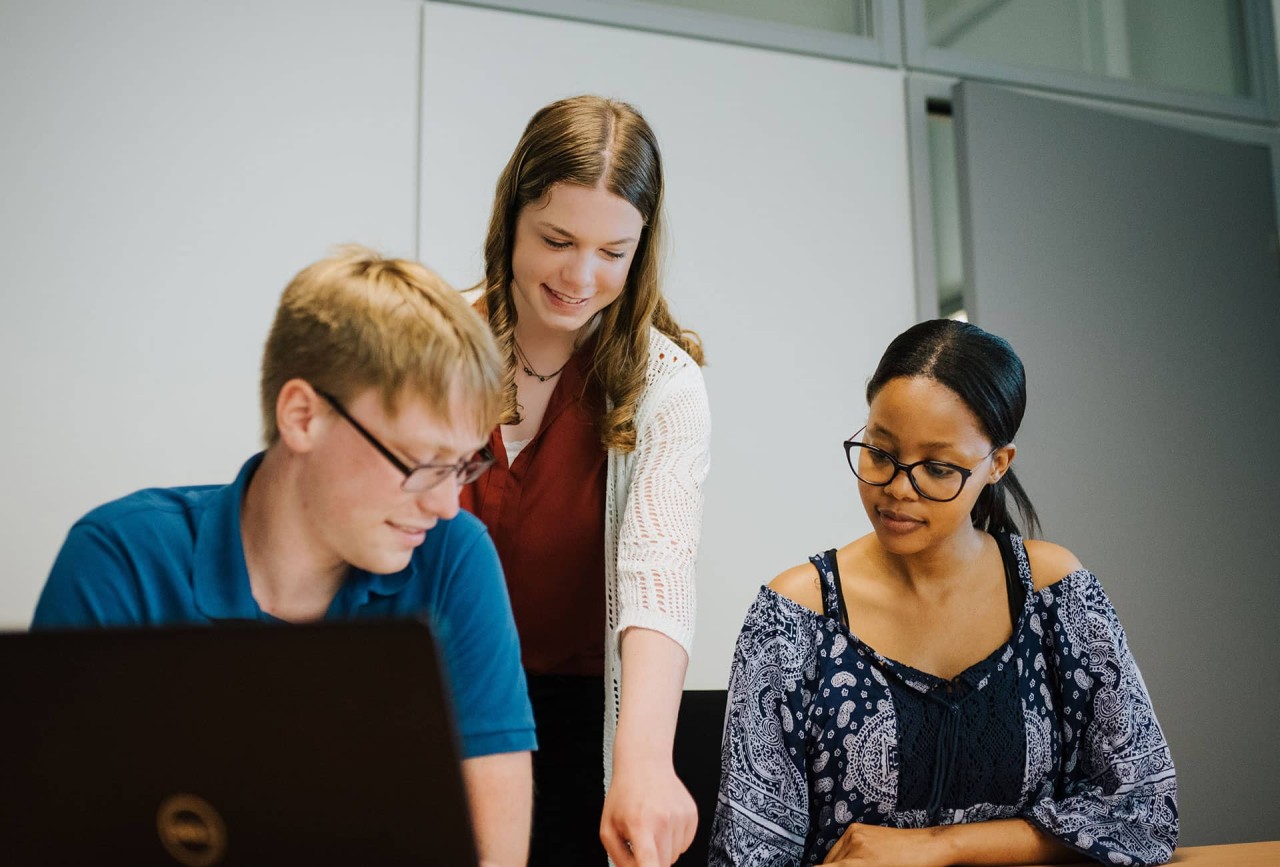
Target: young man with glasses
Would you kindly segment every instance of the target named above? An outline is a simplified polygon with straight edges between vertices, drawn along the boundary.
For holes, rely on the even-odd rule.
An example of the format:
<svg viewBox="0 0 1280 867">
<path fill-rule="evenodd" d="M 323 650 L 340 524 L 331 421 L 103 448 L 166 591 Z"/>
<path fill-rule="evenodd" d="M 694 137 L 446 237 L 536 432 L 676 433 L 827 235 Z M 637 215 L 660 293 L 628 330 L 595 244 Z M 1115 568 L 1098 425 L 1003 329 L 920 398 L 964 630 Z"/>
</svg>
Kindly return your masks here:
<svg viewBox="0 0 1280 867">
<path fill-rule="evenodd" d="M 204 624 L 232 621 L 285 622 L 428 615 L 436 625 L 453 693 L 481 859 L 493 864 L 524 864 L 532 805 L 530 751 L 535 747 L 534 728 L 510 605 L 495 548 L 481 522 L 459 509 L 459 488 L 483 473 L 493 458 L 482 448 L 498 419 L 501 365 L 486 325 L 444 281 L 414 262 L 384 259 L 363 248 L 350 248 L 304 269 L 285 290 L 264 353 L 261 388 L 266 451 L 249 459 L 231 485 L 144 490 L 99 507 L 72 526 L 37 606 L 32 628 Z"/>
</svg>

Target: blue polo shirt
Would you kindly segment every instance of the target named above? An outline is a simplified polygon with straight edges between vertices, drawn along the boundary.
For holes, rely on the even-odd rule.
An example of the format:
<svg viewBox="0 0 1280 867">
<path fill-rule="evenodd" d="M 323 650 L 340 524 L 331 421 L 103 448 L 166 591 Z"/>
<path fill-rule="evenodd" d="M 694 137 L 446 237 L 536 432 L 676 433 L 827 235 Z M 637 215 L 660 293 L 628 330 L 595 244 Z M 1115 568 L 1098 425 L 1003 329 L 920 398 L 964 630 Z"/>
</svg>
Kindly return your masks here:
<svg viewBox="0 0 1280 867">
<path fill-rule="evenodd" d="M 226 620 L 274 622 L 252 596 L 240 532 L 240 507 L 249 481 L 262 459 L 261 453 L 246 462 L 232 485 L 142 490 L 92 510 L 71 528 L 37 604 L 32 629 L 48 628 L 212 624 Z M 406 570 L 381 576 L 353 568 L 324 616 L 330 620 L 429 616 L 445 661 L 465 757 L 536 749 L 534 724 L 509 600 L 496 550 L 483 524 L 466 511 L 438 522 L 415 551 Z"/>
</svg>

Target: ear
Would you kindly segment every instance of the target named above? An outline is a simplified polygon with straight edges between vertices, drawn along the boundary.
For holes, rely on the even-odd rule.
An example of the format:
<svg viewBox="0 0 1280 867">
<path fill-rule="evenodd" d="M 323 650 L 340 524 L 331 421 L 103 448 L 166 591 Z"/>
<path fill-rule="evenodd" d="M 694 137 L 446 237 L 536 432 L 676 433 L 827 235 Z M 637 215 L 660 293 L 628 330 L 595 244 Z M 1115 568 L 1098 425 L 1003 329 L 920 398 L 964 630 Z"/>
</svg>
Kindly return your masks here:
<svg viewBox="0 0 1280 867">
<path fill-rule="evenodd" d="M 296 378 L 287 381 L 279 391 L 276 403 L 276 420 L 281 442 L 291 451 L 301 453 L 309 452 L 316 443 L 318 434 L 323 427 L 324 401 L 310 384 L 302 379 Z"/>
<path fill-rule="evenodd" d="M 1001 479 L 1007 473 L 1016 454 L 1017 448 L 1015 444 L 1010 443 L 994 451 L 989 482 L 993 484 Z"/>
</svg>

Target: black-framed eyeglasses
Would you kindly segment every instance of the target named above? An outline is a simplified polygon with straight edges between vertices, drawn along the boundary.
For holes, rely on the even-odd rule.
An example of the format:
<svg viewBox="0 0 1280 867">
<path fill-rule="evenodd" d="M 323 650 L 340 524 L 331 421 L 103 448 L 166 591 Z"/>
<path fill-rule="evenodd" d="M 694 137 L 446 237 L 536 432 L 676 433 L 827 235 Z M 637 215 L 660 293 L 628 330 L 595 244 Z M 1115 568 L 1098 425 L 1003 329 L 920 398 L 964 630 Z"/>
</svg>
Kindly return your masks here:
<svg viewBox="0 0 1280 867">
<path fill-rule="evenodd" d="M 435 487 L 452 475 L 457 479 L 459 485 L 466 485 L 478 479 L 495 461 L 492 452 L 487 445 L 470 457 L 462 459 L 455 463 L 432 462 L 410 467 L 402 461 L 354 418 L 350 414 L 334 396 L 318 389 L 317 393 L 385 458 L 405 476 L 400 488 L 408 493 L 421 493 Z"/>
<path fill-rule="evenodd" d="M 890 485 L 899 472 L 905 473 L 914 490 L 923 498 L 938 502 L 948 502 L 957 498 L 969 478 L 981 463 L 970 469 L 942 461 L 924 460 L 905 465 L 887 451 L 852 438 L 843 443 L 850 469 L 861 482 L 878 487 Z M 987 454 L 982 460 L 988 460 L 999 447 Z M 856 438 L 866 427 L 852 435 Z"/>
</svg>

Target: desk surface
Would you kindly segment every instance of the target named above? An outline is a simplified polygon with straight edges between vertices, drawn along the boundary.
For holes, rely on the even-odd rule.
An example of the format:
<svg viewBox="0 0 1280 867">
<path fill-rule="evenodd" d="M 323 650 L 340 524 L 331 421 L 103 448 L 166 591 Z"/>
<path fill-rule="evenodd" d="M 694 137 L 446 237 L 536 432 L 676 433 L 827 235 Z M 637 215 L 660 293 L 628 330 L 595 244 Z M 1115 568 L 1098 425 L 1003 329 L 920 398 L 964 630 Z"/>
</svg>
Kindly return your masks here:
<svg viewBox="0 0 1280 867">
<path fill-rule="evenodd" d="M 1178 848 L 1171 863 L 1178 864 L 1211 865 L 1225 865 L 1225 867 L 1252 867 L 1256 865 L 1280 865 L 1280 840 L 1252 843 Z"/>
<path fill-rule="evenodd" d="M 1195 865 L 1199 867 L 1259 867 L 1275 867 L 1280 864 L 1280 841 L 1267 841 L 1265 842 L 1189 847 L 1178 847 L 1170 864 L 1178 865 Z M 1092 861 L 1080 861 L 1072 864 L 1089 865 L 1097 865 Z"/>
</svg>

